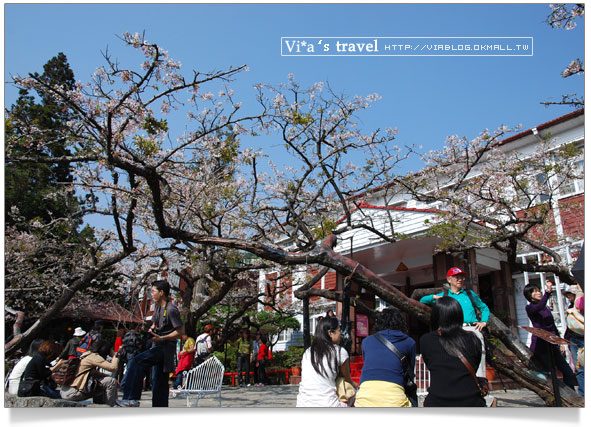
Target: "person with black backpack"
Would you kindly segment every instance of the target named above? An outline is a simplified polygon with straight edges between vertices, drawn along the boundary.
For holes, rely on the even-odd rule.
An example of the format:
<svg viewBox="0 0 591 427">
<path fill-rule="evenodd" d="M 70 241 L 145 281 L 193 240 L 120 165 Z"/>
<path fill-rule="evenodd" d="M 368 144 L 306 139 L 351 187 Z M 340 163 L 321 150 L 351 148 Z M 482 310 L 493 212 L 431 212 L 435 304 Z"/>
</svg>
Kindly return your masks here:
<svg viewBox="0 0 591 427">
<path fill-rule="evenodd" d="M 144 347 L 140 331 L 141 329 L 141 324 L 137 324 L 134 328 L 128 331 L 123 337 L 121 347 L 119 348 L 120 360 L 118 374 L 118 378 L 121 378 L 120 383 L 120 387 L 123 388 L 125 381 L 125 374 L 124 376 L 125 367 L 133 357 L 143 351 Z"/>
<path fill-rule="evenodd" d="M 65 347 L 61 354 L 59 355 L 58 360 L 66 360 L 72 358 L 77 357 L 77 353 L 76 350 L 79 346 L 82 339 L 87 333 L 80 327 L 76 327 L 72 338 L 67 342 Z"/>
<path fill-rule="evenodd" d="M 93 327 L 90 332 L 83 336 L 76 348 L 76 352 L 75 356 L 79 357 L 87 351 L 91 344 L 95 341 L 100 341 L 102 338 L 102 331 L 104 324 L 102 320 L 98 320 L 94 322 Z"/>
</svg>

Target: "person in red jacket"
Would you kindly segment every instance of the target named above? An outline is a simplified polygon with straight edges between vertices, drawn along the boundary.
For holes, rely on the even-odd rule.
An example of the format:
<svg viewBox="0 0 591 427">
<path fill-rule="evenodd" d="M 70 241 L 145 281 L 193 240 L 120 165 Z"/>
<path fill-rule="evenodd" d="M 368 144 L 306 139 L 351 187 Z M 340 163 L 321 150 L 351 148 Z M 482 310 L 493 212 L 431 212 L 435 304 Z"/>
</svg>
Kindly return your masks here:
<svg viewBox="0 0 591 427">
<path fill-rule="evenodd" d="M 179 361 L 175 373 L 176 379 L 172 388 L 176 389 L 182 386 L 183 372 L 191 370 L 194 361 L 195 349 L 195 340 L 186 335 L 182 337 L 185 342 L 182 350 L 178 353 L 178 357 Z"/>
<path fill-rule="evenodd" d="M 127 331 L 123 328 L 120 328 L 117 333 L 117 336 L 114 345 L 114 351 L 116 354 L 119 350 L 122 344 L 122 339 L 126 332 Z"/>
<path fill-rule="evenodd" d="M 265 343 L 265 339 L 260 335 L 258 335 L 257 339 L 259 346 L 257 355 L 256 368 L 258 373 L 258 377 L 259 383 L 255 384 L 255 386 L 262 387 L 267 380 L 265 368 L 266 362 L 269 358 L 269 351 L 268 347 Z"/>
</svg>

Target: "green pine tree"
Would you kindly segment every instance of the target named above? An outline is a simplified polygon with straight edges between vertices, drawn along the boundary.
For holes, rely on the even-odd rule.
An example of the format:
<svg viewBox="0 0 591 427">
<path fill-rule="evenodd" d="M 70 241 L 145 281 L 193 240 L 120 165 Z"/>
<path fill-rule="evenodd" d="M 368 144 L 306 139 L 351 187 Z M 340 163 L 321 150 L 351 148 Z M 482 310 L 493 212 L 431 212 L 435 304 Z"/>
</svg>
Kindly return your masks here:
<svg viewBox="0 0 591 427">
<path fill-rule="evenodd" d="M 64 189 L 73 180 L 69 163 L 19 162 L 12 162 L 6 159 L 5 166 L 5 216 L 7 225 L 15 225 L 13 218 L 8 214 L 13 206 L 18 208 L 19 214 L 28 222 L 35 220 L 47 223 L 53 219 L 62 218 L 80 206 L 80 202 L 72 192 Z M 24 142 L 11 153 L 13 157 L 23 156 L 35 158 L 55 158 L 71 155 L 71 148 L 68 143 L 65 131 L 71 112 L 46 91 L 40 89 L 31 93 L 25 89 L 21 89 L 16 103 L 8 110 L 5 125 L 6 137 L 20 139 Z M 63 53 L 59 53 L 44 65 L 42 74 L 35 73 L 32 75 L 48 85 L 59 85 L 71 90 L 75 85 L 74 75 Z M 25 144 L 23 136 L 32 125 L 40 131 L 38 144 Z M 60 197 L 47 197 L 59 189 Z"/>
</svg>

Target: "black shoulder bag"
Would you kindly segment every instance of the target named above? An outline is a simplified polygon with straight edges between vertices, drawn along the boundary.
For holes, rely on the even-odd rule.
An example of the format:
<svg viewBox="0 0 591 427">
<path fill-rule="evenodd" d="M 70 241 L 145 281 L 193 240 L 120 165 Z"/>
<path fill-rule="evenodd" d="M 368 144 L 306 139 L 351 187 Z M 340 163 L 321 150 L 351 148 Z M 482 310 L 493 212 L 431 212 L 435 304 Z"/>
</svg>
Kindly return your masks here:
<svg viewBox="0 0 591 427">
<path fill-rule="evenodd" d="M 415 376 L 410 367 L 411 366 L 406 355 L 402 355 L 396 347 L 389 341 L 378 332 L 375 335 L 378 340 L 383 344 L 399 358 L 404 372 L 403 383 L 404 381 L 403 387 L 406 395 L 413 407 L 418 407 L 417 386 L 414 380 Z"/>
</svg>

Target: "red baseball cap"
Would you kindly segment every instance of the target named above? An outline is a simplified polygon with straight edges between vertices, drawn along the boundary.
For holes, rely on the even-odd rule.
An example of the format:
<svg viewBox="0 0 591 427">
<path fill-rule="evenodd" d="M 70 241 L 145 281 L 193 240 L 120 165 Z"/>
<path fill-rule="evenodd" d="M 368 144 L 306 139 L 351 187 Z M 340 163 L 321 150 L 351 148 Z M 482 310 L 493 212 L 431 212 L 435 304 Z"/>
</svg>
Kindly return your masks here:
<svg viewBox="0 0 591 427">
<path fill-rule="evenodd" d="M 466 275 L 468 274 L 461 269 L 457 267 L 452 267 L 454 268 L 449 269 L 447 273 L 447 277 L 458 275 Z"/>
</svg>

